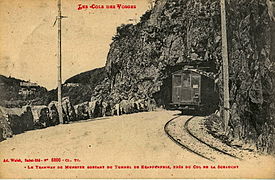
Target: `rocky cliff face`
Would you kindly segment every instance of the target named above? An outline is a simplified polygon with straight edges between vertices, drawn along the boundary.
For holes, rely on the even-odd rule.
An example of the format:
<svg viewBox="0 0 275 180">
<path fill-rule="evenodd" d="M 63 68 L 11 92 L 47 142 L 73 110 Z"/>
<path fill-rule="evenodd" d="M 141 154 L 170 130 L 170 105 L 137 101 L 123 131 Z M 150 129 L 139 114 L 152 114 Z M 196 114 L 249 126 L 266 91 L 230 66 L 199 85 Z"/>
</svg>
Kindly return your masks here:
<svg viewBox="0 0 275 180">
<path fill-rule="evenodd" d="M 155 7 L 151 10 L 145 13 L 141 18 L 141 22 L 136 25 L 123 25 L 117 29 L 117 33 L 111 46 L 106 65 L 107 70 L 112 81 L 113 86 L 112 91 L 118 91 L 120 95 L 120 90 L 128 96 L 133 93 L 139 96 L 144 96 L 155 97 L 159 105 L 166 105 L 170 100 L 169 96 L 170 92 L 170 78 L 171 72 L 182 68 L 184 64 L 206 65 L 211 67 L 213 71 L 216 71 L 214 63 L 220 59 L 220 50 L 219 13 L 219 5 L 217 2 L 175 1 L 157 1 Z"/>
<path fill-rule="evenodd" d="M 269 152 L 275 150 L 274 143 L 274 128 L 275 118 L 274 110 L 275 93 L 274 89 L 275 85 L 274 72 L 274 49 L 274 29 L 272 30 L 273 23 L 268 13 L 268 8 L 265 1 L 244 1 L 233 2 L 229 3 L 236 8 L 229 8 L 228 12 L 230 15 L 229 23 L 230 51 L 229 55 L 230 61 L 231 93 L 230 91 L 232 108 L 231 119 L 231 124 L 233 132 L 233 138 L 257 144 L 258 149 Z M 240 8 L 245 6 L 247 8 Z"/>
<path fill-rule="evenodd" d="M 187 64 L 209 67 L 209 70 L 219 75 L 220 104 L 222 104 L 222 81 L 221 70 L 222 66 L 220 20 L 220 5 L 218 0 L 158 0 L 152 10 L 148 11 L 141 17 L 141 21 L 137 25 L 128 24 L 117 27 L 117 33 L 113 38 L 106 64 L 106 68 L 110 84 L 110 91 L 109 98 L 118 101 L 135 97 L 143 98 L 150 97 L 155 99 L 158 105 L 166 105 L 170 102 L 171 73 Z M 230 69 L 230 76 L 231 118 L 230 122 L 231 130 L 231 137 L 238 140 L 253 143 L 261 150 L 270 152 L 274 149 L 275 101 L 274 54 L 274 23 L 270 15 L 268 6 L 265 0 L 252 1 L 248 0 L 230 0 L 227 5 L 227 20 Z"/>
</svg>

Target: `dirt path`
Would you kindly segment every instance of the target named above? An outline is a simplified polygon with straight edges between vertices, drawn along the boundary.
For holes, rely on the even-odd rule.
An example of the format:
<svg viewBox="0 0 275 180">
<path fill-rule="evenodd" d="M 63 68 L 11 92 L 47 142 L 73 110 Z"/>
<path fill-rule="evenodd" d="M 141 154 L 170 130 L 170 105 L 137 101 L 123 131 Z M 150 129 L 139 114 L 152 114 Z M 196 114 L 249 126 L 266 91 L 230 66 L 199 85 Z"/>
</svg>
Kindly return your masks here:
<svg viewBox="0 0 275 180">
<path fill-rule="evenodd" d="M 207 178 L 219 177 L 234 178 L 248 177 L 252 178 L 263 177 L 267 178 L 275 177 L 274 171 L 275 161 L 269 157 L 264 157 L 246 162 L 233 161 L 216 164 L 208 161 L 183 149 L 178 146 L 167 137 L 163 129 L 166 122 L 176 116 L 180 112 L 170 111 L 160 111 L 156 112 L 150 112 L 97 119 L 96 121 L 84 121 L 65 125 L 61 125 L 40 130 L 30 131 L 16 136 L 0 143 L 1 158 L 0 167 L 0 178 L 112 178 L 116 177 L 125 178 Z M 210 169 L 211 166 L 226 165 L 239 166 L 239 169 Z M 141 169 L 141 165 L 152 166 L 164 166 L 163 168 L 170 166 L 171 169 Z M 16 158 L 23 160 L 21 162 L 3 162 L 4 159 L 9 159 Z M 43 162 L 23 162 L 27 159 L 35 159 L 39 159 Z M 196 169 L 194 165 L 200 166 L 207 165 L 209 169 Z M 60 158 L 65 161 L 57 162 L 50 162 L 52 158 Z M 35 169 L 40 167 L 49 166 L 55 166 L 54 169 Z M 105 169 L 87 169 L 87 166 L 97 166 Z M 184 167 L 183 169 L 173 169 L 173 165 L 180 165 Z M 118 169 L 118 166 L 130 167 L 131 169 Z M 65 166 L 70 166 L 78 169 L 64 169 Z M 247 174 L 254 168 L 255 174 Z M 63 169 L 56 169 L 58 165 L 63 167 Z M 81 162 L 74 162 L 74 159 L 79 159 Z M 191 169 L 186 169 L 185 166 L 191 166 Z M 67 158 L 73 162 L 65 162 Z M 107 169 L 107 166 L 112 166 L 112 169 Z M 139 166 L 139 169 L 133 169 L 135 166 Z M 32 166 L 34 169 L 27 169 Z M 79 169 L 83 166 L 86 169 Z M 45 162 L 44 159 L 50 159 Z"/>
</svg>

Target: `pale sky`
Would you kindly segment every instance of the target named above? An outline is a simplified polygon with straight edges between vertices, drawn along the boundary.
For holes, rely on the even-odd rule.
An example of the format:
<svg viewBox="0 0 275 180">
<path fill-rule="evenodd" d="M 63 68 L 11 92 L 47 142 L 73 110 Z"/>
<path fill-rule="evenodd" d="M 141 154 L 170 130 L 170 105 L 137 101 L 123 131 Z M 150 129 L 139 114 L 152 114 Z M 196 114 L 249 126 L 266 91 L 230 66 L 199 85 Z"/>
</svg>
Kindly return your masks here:
<svg viewBox="0 0 275 180">
<path fill-rule="evenodd" d="M 49 89 L 55 88 L 57 84 L 56 79 L 57 75 L 56 66 L 57 59 L 56 55 L 57 49 L 57 26 L 53 27 L 53 23 L 57 14 L 56 0 L 0 0 L 0 74 L 1 74 L 35 82 Z M 140 17 L 149 7 L 148 0 L 62 0 L 62 14 L 69 17 L 63 20 L 62 46 L 63 58 L 63 81 L 72 76 L 81 72 L 104 66 L 112 37 L 116 31 L 116 27 L 124 23 L 134 23 L 128 19 L 136 19 L 138 22 Z M 77 10 L 78 4 L 84 4 L 89 5 L 96 4 L 100 5 L 115 4 L 129 4 L 136 5 L 137 9 L 97 9 Z"/>
</svg>

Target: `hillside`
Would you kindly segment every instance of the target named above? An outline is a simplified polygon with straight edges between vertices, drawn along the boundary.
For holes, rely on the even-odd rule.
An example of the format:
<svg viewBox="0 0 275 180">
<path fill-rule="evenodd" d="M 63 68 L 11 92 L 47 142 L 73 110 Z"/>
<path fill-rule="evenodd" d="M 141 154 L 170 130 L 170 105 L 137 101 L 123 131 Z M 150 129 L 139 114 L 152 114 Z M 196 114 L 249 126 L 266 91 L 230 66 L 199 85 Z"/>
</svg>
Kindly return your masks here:
<svg viewBox="0 0 275 180">
<path fill-rule="evenodd" d="M 89 71 L 83 72 L 74 76 L 70 78 L 65 81 L 65 85 L 67 83 L 79 83 L 83 85 L 87 85 L 87 84 L 91 85 L 95 87 L 100 82 L 105 79 L 106 75 L 106 72 L 104 67 L 100 68 L 97 68 Z"/>
<path fill-rule="evenodd" d="M 24 97 L 21 93 L 20 95 L 19 92 L 21 88 L 20 83 L 25 82 L 27 82 L 26 81 L 18 79 L 12 77 L 8 77 L 1 75 L 0 76 L 0 104 L 1 106 L 12 107 L 19 107 L 28 104 L 33 103 L 38 101 L 43 104 L 41 97 L 42 97 L 47 93 L 47 89 L 43 87 L 39 86 L 36 89 L 35 93 L 25 96 Z"/>
<path fill-rule="evenodd" d="M 7 107 L 19 107 L 23 106 L 27 104 L 40 105 L 48 105 L 52 101 L 57 101 L 57 89 L 49 90 L 48 92 L 46 88 L 39 86 L 37 91 L 33 94 L 26 97 L 19 94 L 19 90 L 21 89 L 20 84 L 22 82 L 26 82 L 26 81 L 10 77 L 6 77 L 0 74 L 0 105 Z M 91 95 L 95 93 L 95 89 L 101 87 L 96 85 L 98 85 L 104 81 L 107 77 L 105 67 L 99 68 L 78 74 L 66 80 L 62 88 L 62 97 L 68 96 L 73 104 L 81 103 L 85 101 L 89 101 L 91 99 Z"/>
<path fill-rule="evenodd" d="M 218 75 L 218 84 L 220 95 L 220 106 L 222 103 L 222 69 L 220 19 L 220 0 L 200 0 L 196 1 L 188 0 L 158 0 L 152 10 L 148 11 L 141 17 L 141 21 L 135 25 L 131 24 L 123 25 L 117 28 L 117 33 L 113 38 L 106 64 L 106 68 L 110 83 L 110 99 L 117 101 L 134 97 L 142 98 L 147 97 L 155 99 L 158 105 L 166 106 L 170 101 L 170 92 L 171 86 L 170 77 L 171 73 L 187 64 L 191 64 L 199 66 L 208 66 L 210 70 Z M 254 145 L 261 151 L 270 152 L 275 150 L 274 136 L 275 126 L 275 74 L 274 57 L 275 47 L 274 22 L 270 16 L 267 5 L 265 0 L 252 1 L 247 0 L 229 1 L 226 7 L 227 15 L 228 37 L 230 68 L 230 101 L 231 107 L 230 132 L 229 137 L 240 142 L 239 145 L 249 143 Z"/>
<path fill-rule="evenodd" d="M 99 68 L 84 72 L 83 72 L 72 77 L 66 80 L 62 87 L 62 96 L 64 97 L 69 96 L 73 105 L 78 104 L 86 101 L 90 101 L 92 95 L 95 93 L 97 85 L 98 85 L 103 82 L 106 78 L 107 77 L 105 68 L 103 67 L 104 68 Z M 56 89 L 49 91 L 46 97 L 45 98 L 48 103 L 53 100 L 57 100 L 57 89 Z"/>
</svg>

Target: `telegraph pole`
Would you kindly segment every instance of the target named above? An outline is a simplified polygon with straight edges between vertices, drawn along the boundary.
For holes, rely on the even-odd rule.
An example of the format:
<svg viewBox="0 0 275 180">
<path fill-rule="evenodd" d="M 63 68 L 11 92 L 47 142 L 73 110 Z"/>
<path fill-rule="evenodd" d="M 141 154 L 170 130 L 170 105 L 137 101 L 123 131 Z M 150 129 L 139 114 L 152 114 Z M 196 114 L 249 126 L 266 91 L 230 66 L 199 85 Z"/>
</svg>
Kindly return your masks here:
<svg viewBox="0 0 275 180">
<path fill-rule="evenodd" d="M 65 123 L 63 121 L 62 102 L 62 89 L 61 91 L 62 85 L 62 72 L 61 65 L 62 61 L 62 57 L 61 34 L 61 22 L 62 18 L 61 9 L 61 0 L 58 0 L 58 5 L 57 3 L 58 9 L 58 14 L 57 18 L 58 28 L 58 53 L 57 58 L 58 56 L 57 64 L 57 68 L 58 74 L 57 72 L 58 93 L 58 108 L 59 118 L 60 124 L 61 124 Z"/>
<path fill-rule="evenodd" d="M 222 41 L 222 49 L 223 67 L 223 82 L 224 98 L 224 102 L 223 106 L 224 106 L 223 110 L 224 120 L 224 127 L 225 133 L 227 133 L 229 120 L 230 115 L 229 110 L 230 106 L 229 101 L 229 72 L 228 67 L 229 69 L 228 61 L 228 57 L 227 40 L 226 21 L 226 15 L 225 4 L 225 0 L 221 0 L 220 5 L 221 3 L 221 23 Z"/>
</svg>

